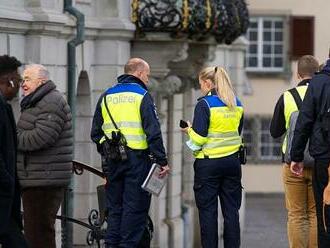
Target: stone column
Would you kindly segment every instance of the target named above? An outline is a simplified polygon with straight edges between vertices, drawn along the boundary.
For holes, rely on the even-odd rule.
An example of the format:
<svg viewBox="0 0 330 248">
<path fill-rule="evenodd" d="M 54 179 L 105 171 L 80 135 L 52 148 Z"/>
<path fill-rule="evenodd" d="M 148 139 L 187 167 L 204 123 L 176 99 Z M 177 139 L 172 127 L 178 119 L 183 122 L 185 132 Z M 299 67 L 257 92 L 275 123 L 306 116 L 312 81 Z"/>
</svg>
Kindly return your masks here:
<svg viewBox="0 0 330 248">
<path fill-rule="evenodd" d="M 185 135 L 182 137 L 183 155 L 183 192 L 182 196 L 183 204 L 183 209 L 184 227 L 185 225 L 184 232 L 185 248 L 198 247 L 200 244 L 200 237 L 198 215 L 197 209 L 196 207 L 193 189 L 194 179 L 194 172 L 193 168 L 194 158 L 191 151 L 189 149 L 184 143 L 189 139 Z M 184 107 L 183 119 L 188 120 L 192 122 L 193 118 L 194 109 L 199 92 L 189 85 L 193 83 L 188 79 L 184 79 L 190 81 L 186 83 L 187 86 L 184 91 L 184 99 L 183 103 Z"/>
<path fill-rule="evenodd" d="M 227 71 L 235 88 L 236 92 L 239 96 L 248 93 L 250 87 L 247 78 L 244 65 L 245 56 L 245 52 L 247 48 L 248 44 L 246 38 L 242 36 L 235 40 L 235 41 L 231 46 L 225 45 L 218 45 L 214 52 L 214 58 L 208 62 L 208 65 L 213 66 L 220 66 L 224 67 Z"/>
<path fill-rule="evenodd" d="M 100 96 L 103 92 L 117 81 L 117 77 L 123 73 L 123 67 L 130 57 L 130 42 L 134 35 L 135 27 L 130 21 L 130 0 L 102 0 L 98 1 L 88 0 L 76 0 L 76 7 L 85 14 L 86 24 L 86 42 L 77 48 L 77 73 L 79 74 L 81 70 L 85 70 L 88 75 L 90 83 L 89 94 L 85 91 L 78 95 L 78 99 L 81 104 L 87 108 L 82 109 L 81 116 L 89 127 L 91 127 L 92 119 L 94 114 L 95 108 Z M 98 204 L 96 187 L 101 184 L 105 184 L 104 180 L 86 171 L 83 177 L 76 177 L 80 185 L 77 189 L 76 207 L 75 217 L 86 222 L 90 209 L 98 209 Z M 90 139 L 90 128 L 86 128 L 82 135 L 89 138 L 85 140 L 80 139 L 79 157 L 85 162 L 89 162 L 91 166 L 101 170 L 101 162 L 100 155 L 97 153 L 95 144 Z M 87 229 L 77 227 L 74 234 L 75 238 L 75 245 L 85 245 Z M 90 101 L 90 106 L 85 105 Z"/>
<path fill-rule="evenodd" d="M 171 72 L 177 75 L 182 79 L 183 85 L 182 89 L 183 95 L 183 119 L 188 120 L 192 122 L 194 109 L 198 97 L 200 97 L 198 78 L 198 73 L 205 65 L 208 61 L 214 59 L 215 44 L 211 41 L 204 41 L 206 42 L 194 43 L 190 43 L 187 52 L 187 56 L 185 60 L 178 62 L 173 62 L 170 64 Z M 182 202 L 184 226 L 184 247 L 200 247 L 200 234 L 199 227 L 198 212 L 196 207 L 193 189 L 194 173 L 193 167 L 194 159 L 192 153 L 185 144 L 188 139 L 184 134 L 181 138 L 181 147 L 183 155 L 182 161 L 183 163 L 183 187 Z"/>
<path fill-rule="evenodd" d="M 163 137 L 166 145 L 169 162 L 172 169 L 166 186 L 158 199 L 153 199 L 151 214 L 155 226 L 157 227 L 152 245 L 154 247 L 173 247 L 180 248 L 184 246 L 183 233 L 182 206 L 181 202 L 182 184 L 182 158 L 181 135 L 178 125 L 180 119 L 182 118 L 183 98 L 182 94 L 174 94 L 181 89 L 182 82 L 177 76 L 170 73 L 169 61 L 182 61 L 186 56 L 187 43 L 173 40 L 168 34 L 160 34 L 148 33 L 144 39 L 138 39 L 133 42 L 132 51 L 133 56 L 144 58 L 151 65 L 151 91 L 155 93 L 158 97 L 164 99 L 156 101 L 162 105 L 157 107 L 160 109 L 161 116 L 164 116 L 162 128 L 163 130 Z"/>
</svg>

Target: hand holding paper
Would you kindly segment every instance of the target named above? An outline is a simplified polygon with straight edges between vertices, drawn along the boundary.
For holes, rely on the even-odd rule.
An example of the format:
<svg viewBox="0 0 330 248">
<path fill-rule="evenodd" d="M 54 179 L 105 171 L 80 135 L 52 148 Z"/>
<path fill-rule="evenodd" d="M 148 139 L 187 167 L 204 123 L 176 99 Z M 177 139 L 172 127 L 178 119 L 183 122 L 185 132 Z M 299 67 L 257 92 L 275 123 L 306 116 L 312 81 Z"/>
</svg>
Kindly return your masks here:
<svg viewBox="0 0 330 248">
<path fill-rule="evenodd" d="M 167 180 L 169 167 L 164 169 L 159 165 L 155 163 L 152 165 L 147 177 L 146 178 L 141 187 L 150 193 L 154 194 L 158 196 L 166 183 Z"/>
</svg>

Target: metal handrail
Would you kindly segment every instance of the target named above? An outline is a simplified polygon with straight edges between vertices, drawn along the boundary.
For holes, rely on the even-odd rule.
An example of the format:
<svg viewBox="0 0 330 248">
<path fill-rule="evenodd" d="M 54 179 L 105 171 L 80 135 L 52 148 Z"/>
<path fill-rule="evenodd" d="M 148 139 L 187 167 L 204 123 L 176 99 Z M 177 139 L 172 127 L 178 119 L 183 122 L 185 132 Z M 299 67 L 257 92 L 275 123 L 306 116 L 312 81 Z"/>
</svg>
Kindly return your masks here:
<svg viewBox="0 0 330 248">
<path fill-rule="evenodd" d="M 66 222 L 67 221 L 72 223 L 77 224 L 86 228 L 90 230 L 87 233 L 86 239 L 86 243 L 91 247 L 95 242 L 98 248 L 102 247 L 101 246 L 101 240 L 103 240 L 105 236 L 105 230 L 101 228 L 105 220 L 105 213 L 103 213 L 104 209 L 98 209 L 100 210 L 93 209 L 89 212 L 88 217 L 88 223 L 78 220 L 68 216 L 61 215 L 57 215 L 55 219 Z M 82 175 L 86 171 L 87 171 L 103 179 L 106 178 L 105 174 L 101 171 L 87 164 L 73 159 L 72 163 L 73 167 L 72 168 L 73 173 L 77 175 Z M 99 207 L 103 208 L 102 207 L 99 202 Z"/>
<path fill-rule="evenodd" d="M 94 245 L 96 243 L 97 247 L 100 248 L 101 246 L 101 240 L 105 240 L 106 232 L 105 228 L 102 228 L 106 218 L 105 206 L 102 206 L 102 202 L 106 200 L 102 199 L 104 196 L 105 185 L 99 185 L 97 188 L 99 200 L 99 210 L 93 209 L 89 212 L 88 219 L 88 223 L 66 216 L 56 216 L 56 219 L 63 221 L 67 221 L 72 223 L 77 224 L 86 228 L 90 230 L 87 233 L 86 239 L 86 243 L 90 246 Z M 86 171 L 90 172 L 99 177 L 103 179 L 107 179 L 106 178 L 105 174 L 101 171 L 89 165 L 79 161 L 73 159 L 73 167 L 72 169 L 74 174 L 78 175 L 82 175 Z M 148 237 L 151 241 L 154 229 L 152 221 L 148 215 L 147 224 L 148 228 L 146 229 Z M 139 244 L 138 248 L 139 247 L 146 247 Z"/>
<path fill-rule="evenodd" d="M 75 160 L 72 161 L 73 165 L 73 172 L 77 175 L 81 175 L 85 172 L 83 171 L 86 170 L 104 179 L 106 178 L 105 174 L 101 171 L 82 162 Z"/>
</svg>

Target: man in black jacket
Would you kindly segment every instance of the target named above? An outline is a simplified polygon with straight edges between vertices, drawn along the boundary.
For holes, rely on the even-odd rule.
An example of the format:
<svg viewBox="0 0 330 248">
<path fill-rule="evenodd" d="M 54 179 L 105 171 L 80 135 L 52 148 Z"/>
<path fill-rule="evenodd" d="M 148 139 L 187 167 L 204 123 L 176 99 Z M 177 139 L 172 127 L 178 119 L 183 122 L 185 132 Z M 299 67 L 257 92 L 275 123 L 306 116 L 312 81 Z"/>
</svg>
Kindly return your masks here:
<svg viewBox="0 0 330 248">
<path fill-rule="evenodd" d="M 17 145 L 16 130 L 16 126 L 12 109 L 10 105 L 7 102 L 15 97 L 18 91 L 21 79 L 17 69 L 22 64 L 14 57 L 5 56 L 0 56 L 0 244 L 4 248 L 24 248 L 28 246 L 22 233 L 22 226 L 20 210 L 20 190 L 17 178 L 16 167 Z"/>
<path fill-rule="evenodd" d="M 311 165 L 307 168 L 305 168 L 303 175 L 300 177 L 296 177 L 290 170 L 290 166 L 282 159 L 283 164 L 282 173 L 286 203 L 286 207 L 288 211 L 288 215 L 287 230 L 290 247 L 301 247 L 316 248 L 317 246 L 316 210 L 312 186 L 312 173 L 313 169 Z M 305 55 L 298 60 L 297 69 L 297 75 L 300 80 L 299 84 L 294 88 L 283 93 L 279 99 L 276 105 L 270 128 L 271 137 L 278 138 L 285 134 L 286 134 L 282 147 L 283 158 L 288 146 L 287 143 L 287 132 L 290 128 L 291 123 L 290 120 L 293 113 L 299 110 L 300 103 L 299 98 L 303 100 L 312 76 L 318 71 L 319 66 L 318 62 L 312 55 Z M 293 94 L 296 94 L 297 100 L 297 104 Z"/>
<path fill-rule="evenodd" d="M 303 164 L 304 150 L 308 139 L 310 139 L 309 152 L 315 159 L 313 182 L 313 187 L 316 204 L 317 219 L 318 225 L 318 248 L 330 248 L 330 209 L 328 197 L 330 190 L 330 183 L 328 183 L 330 179 L 330 170 L 329 166 L 330 158 L 330 145 L 322 131 L 321 121 L 327 101 L 330 97 L 330 58 L 321 71 L 313 77 L 307 91 L 298 117 L 293 139 L 291 152 L 292 162 L 290 166 L 291 171 L 298 176 L 301 176 L 303 172 Z"/>
<path fill-rule="evenodd" d="M 137 58 L 132 58 L 127 63 L 124 70 L 126 74 L 119 76 L 117 84 L 107 90 L 100 98 L 96 106 L 91 133 L 92 140 L 96 143 L 98 150 L 102 156 L 102 166 L 107 176 L 108 182 L 106 189 L 108 202 L 108 227 L 106 238 L 107 247 L 111 248 L 115 247 L 136 248 L 140 242 L 147 220 L 148 211 L 150 206 L 151 195 L 140 187 L 147 176 L 152 164 L 149 155 L 152 155 L 156 163 L 162 167 L 161 175 L 166 175 L 169 169 L 161 133 L 160 126 L 152 98 L 147 89 L 148 79 L 150 72 L 149 66 L 144 60 Z M 109 158 L 105 155 L 113 155 L 115 152 L 107 152 L 105 148 L 110 138 L 114 142 L 119 132 L 122 133 L 127 143 L 126 156 L 120 156 L 123 159 Z"/>
</svg>

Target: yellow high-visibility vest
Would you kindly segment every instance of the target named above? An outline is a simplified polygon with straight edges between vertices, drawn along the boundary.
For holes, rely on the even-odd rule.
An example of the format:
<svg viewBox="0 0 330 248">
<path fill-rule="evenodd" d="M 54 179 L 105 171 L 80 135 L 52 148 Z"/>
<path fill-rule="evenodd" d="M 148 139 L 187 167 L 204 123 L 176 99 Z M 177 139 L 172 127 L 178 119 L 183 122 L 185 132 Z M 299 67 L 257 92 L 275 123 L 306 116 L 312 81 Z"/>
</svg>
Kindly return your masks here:
<svg viewBox="0 0 330 248">
<path fill-rule="evenodd" d="M 206 102 L 210 110 L 210 119 L 209 123 L 208 134 L 206 138 L 198 134 L 191 128 L 188 129 L 188 134 L 190 138 L 196 145 L 201 146 L 201 150 L 193 152 L 196 158 L 218 158 L 227 156 L 233 154 L 238 151 L 242 143 L 242 140 L 239 134 L 238 130 L 239 126 L 243 113 L 243 108 L 241 102 L 237 99 L 237 106 L 232 110 L 227 107 L 221 99 L 216 95 L 209 95 L 202 98 L 202 100 Z"/>
<path fill-rule="evenodd" d="M 126 139 L 128 148 L 129 147 L 132 149 L 147 149 L 148 147 L 145 133 L 143 129 L 140 110 L 141 102 L 147 91 L 139 85 L 135 83 L 119 83 L 113 87 L 109 88 L 106 93 L 106 99 L 109 110 L 116 124 Z M 102 129 L 105 134 L 110 140 L 111 138 L 112 131 L 116 131 L 114 126 L 106 109 L 104 98 L 101 104 L 101 106 L 103 121 Z M 104 137 L 100 141 L 101 144 L 105 139 Z"/>
<path fill-rule="evenodd" d="M 283 93 L 284 104 L 284 108 L 285 126 L 287 131 L 289 127 L 290 118 L 292 113 L 299 110 L 294 99 L 292 95 L 289 91 L 287 91 Z M 302 100 L 304 99 L 307 89 L 308 86 L 306 85 L 302 85 L 304 86 L 297 86 L 296 88 Z M 285 153 L 287 144 L 287 135 L 286 133 L 282 146 L 282 152 Z"/>
</svg>

